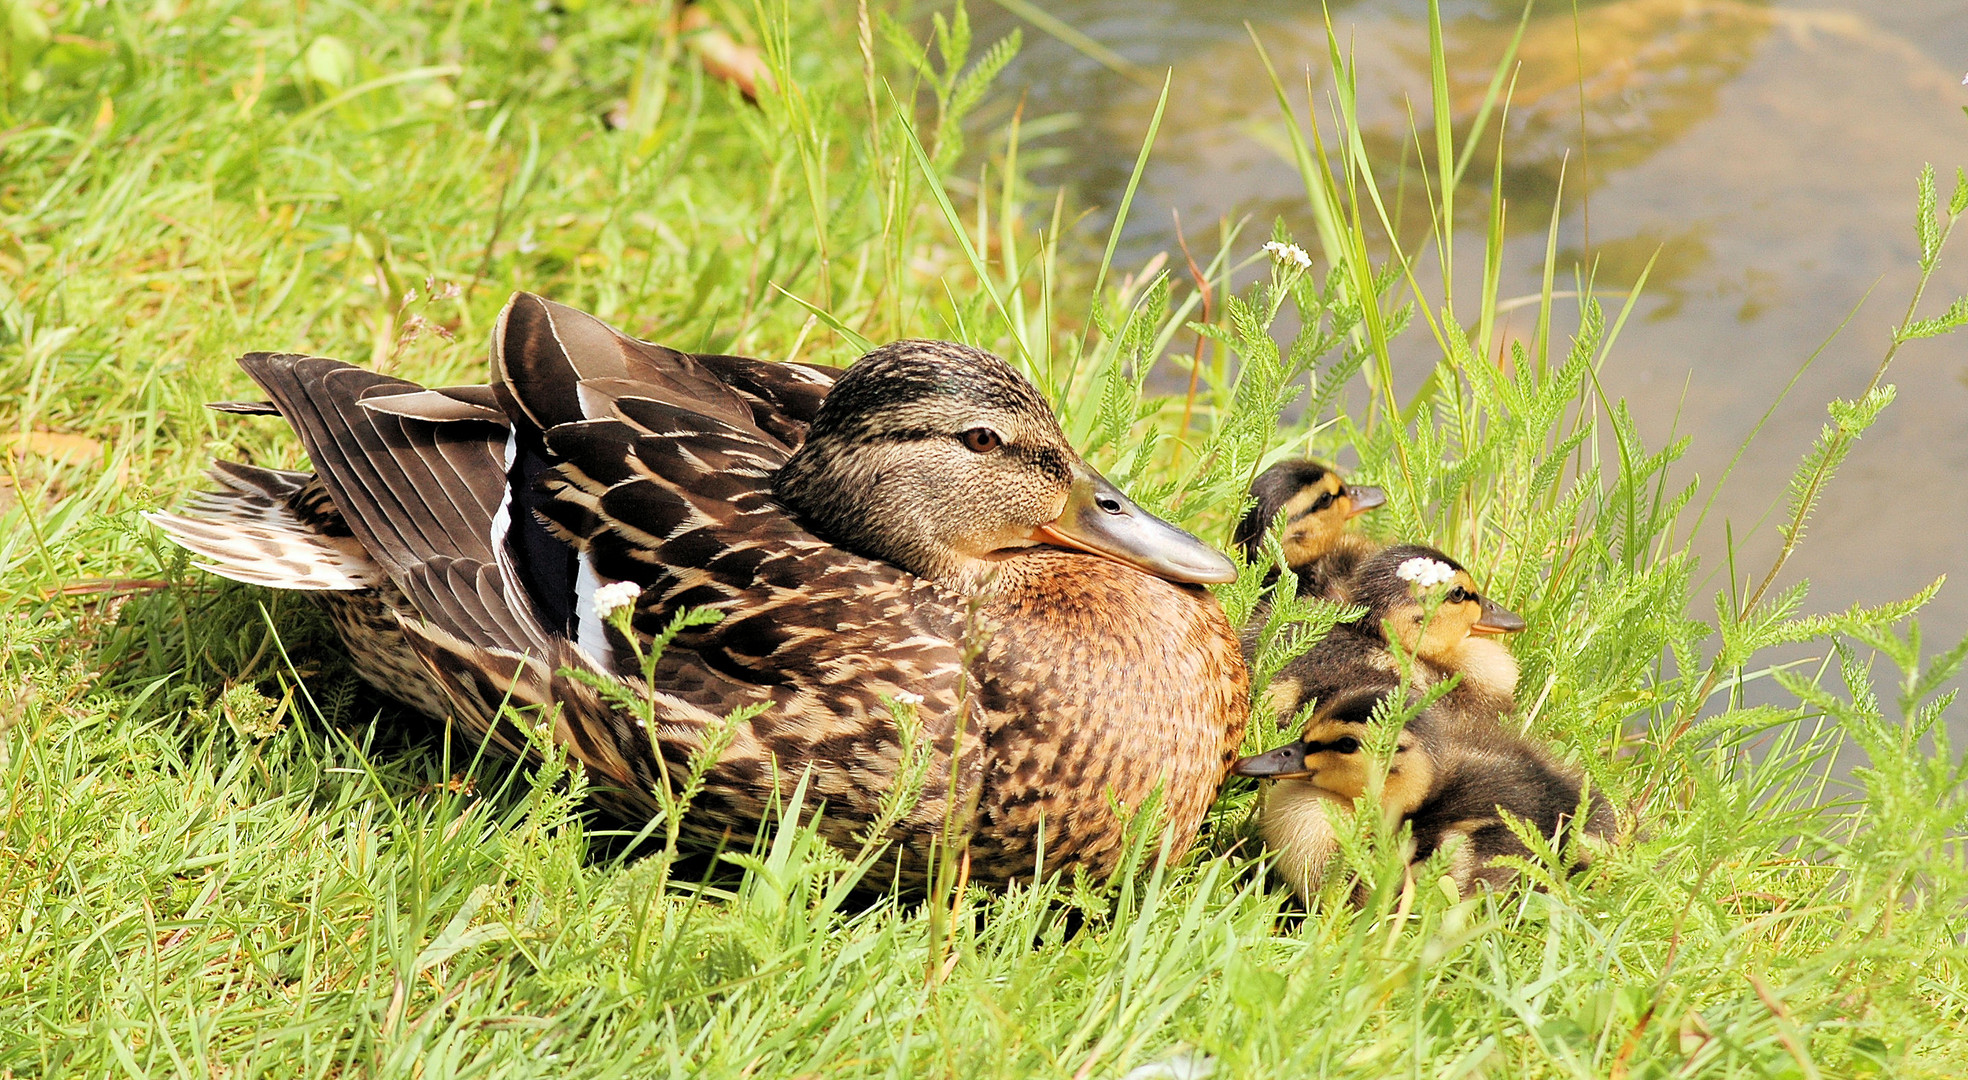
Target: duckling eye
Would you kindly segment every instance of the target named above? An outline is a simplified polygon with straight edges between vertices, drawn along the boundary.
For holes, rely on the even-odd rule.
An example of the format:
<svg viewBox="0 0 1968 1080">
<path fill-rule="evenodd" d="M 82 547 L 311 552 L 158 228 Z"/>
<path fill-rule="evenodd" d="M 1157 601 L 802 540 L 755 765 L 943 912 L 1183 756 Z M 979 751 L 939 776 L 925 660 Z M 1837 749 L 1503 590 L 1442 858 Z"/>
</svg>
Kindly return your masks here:
<svg viewBox="0 0 1968 1080">
<path fill-rule="evenodd" d="M 1331 492 L 1326 492 L 1321 494 L 1313 504 L 1311 508 L 1313 512 L 1321 511 L 1330 506 L 1336 496 Z"/>
<path fill-rule="evenodd" d="M 1447 595 L 1446 601 L 1450 603 L 1462 603 L 1473 599 L 1472 594 L 1464 587 L 1458 586 Z"/>
<path fill-rule="evenodd" d="M 995 431 L 986 427 L 979 427 L 964 431 L 959 436 L 966 448 L 973 452 L 981 454 L 995 450 L 1003 444 L 1003 438 Z"/>
<path fill-rule="evenodd" d="M 1352 754 L 1358 751 L 1359 743 L 1355 738 L 1348 736 L 1334 741 L 1331 746 L 1332 751 L 1341 754 Z"/>
</svg>

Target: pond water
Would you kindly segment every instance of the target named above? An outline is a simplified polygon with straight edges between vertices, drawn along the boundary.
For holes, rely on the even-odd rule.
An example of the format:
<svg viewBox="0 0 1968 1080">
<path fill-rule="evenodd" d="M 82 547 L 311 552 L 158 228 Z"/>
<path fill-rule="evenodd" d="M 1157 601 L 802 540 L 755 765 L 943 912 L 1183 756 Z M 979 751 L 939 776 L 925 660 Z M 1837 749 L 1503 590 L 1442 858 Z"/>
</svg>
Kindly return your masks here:
<svg viewBox="0 0 1968 1080">
<path fill-rule="evenodd" d="M 1860 394 L 1875 368 L 1915 283 L 1914 181 L 1924 161 L 1939 169 L 1942 201 L 1952 192 L 1954 166 L 1968 164 L 1968 5 L 1961 0 L 1818 0 L 1798 3 L 1733 0 L 1581 0 L 1576 25 L 1569 4 L 1540 0 L 1526 32 L 1505 160 L 1511 213 L 1503 296 L 1537 293 L 1551 197 L 1566 168 L 1560 281 L 1581 258 L 1599 258 L 1601 285 L 1628 286 L 1651 255 L 1661 253 L 1642 300 L 1602 374 L 1608 394 L 1627 399 L 1654 447 L 1676 430 L 1693 438 L 1678 476 L 1701 479 L 1704 499 L 1752 428 L 1816 348 L 1831 338 L 1727 480 L 1695 546 L 1707 578 L 1697 592 L 1697 614 L 1726 580 L 1724 519 L 1734 530 L 1740 576 L 1760 575 L 1774 555 L 1788 477 L 1826 420 L 1825 401 Z M 1136 267 L 1163 249 L 1176 259 L 1174 211 L 1192 242 L 1213 240 L 1219 220 L 1250 215 L 1243 246 L 1255 249 L 1279 215 L 1307 245 L 1315 237 L 1297 172 L 1250 128 L 1278 126 L 1276 103 L 1249 33 L 1260 36 L 1287 83 L 1327 85 L 1326 35 L 1318 3 L 1214 0 L 1035 0 L 1035 5 L 1112 53 L 1105 65 L 1001 6 L 972 4 L 980 41 L 1023 25 L 1026 45 L 1000 85 L 1032 118 L 1068 113 L 1076 122 L 1034 144 L 1055 151 L 1037 179 L 1072 186 L 1103 236 L 1154 108 L 1162 72 L 1173 69 L 1171 104 L 1132 212 L 1118 267 Z M 1930 652 L 1968 633 L 1968 332 L 1904 346 L 1888 377 L 1899 397 L 1848 459 L 1784 579 L 1810 578 L 1809 609 L 1824 611 L 1906 597 L 1945 573 L 1954 576 L 1921 617 Z M 1430 101 L 1424 3 L 1331 0 L 1334 24 L 1360 63 L 1363 126 L 1389 155 L 1408 132 L 1405 95 L 1424 118 Z M 1523 9 L 1517 1 L 1450 2 L 1444 5 L 1452 80 L 1478 98 Z M 1968 237 L 1959 237 L 1929 290 L 1923 316 L 1968 292 Z M 1471 218 L 1456 236 L 1458 252 L 1481 255 L 1481 223 Z M 1407 362 L 1415 371 L 1433 362 L 1417 329 Z M 1953 728 L 1968 731 L 1968 708 L 1956 705 Z M 1527 333 L 1535 308 L 1517 313 Z"/>
</svg>

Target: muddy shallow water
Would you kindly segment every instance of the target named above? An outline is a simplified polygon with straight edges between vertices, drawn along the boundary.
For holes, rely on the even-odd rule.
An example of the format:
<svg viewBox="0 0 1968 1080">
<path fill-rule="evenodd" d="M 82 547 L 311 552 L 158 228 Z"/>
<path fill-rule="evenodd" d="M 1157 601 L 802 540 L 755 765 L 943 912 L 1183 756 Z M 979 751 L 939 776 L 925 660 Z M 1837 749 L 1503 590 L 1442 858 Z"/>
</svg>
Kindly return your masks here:
<svg viewBox="0 0 1968 1080">
<path fill-rule="evenodd" d="M 1540 2 L 1526 34 L 1505 159 L 1511 213 L 1503 296 L 1537 292 L 1550 205 L 1563 167 L 1567 207 L 1560 224 L 1561 283 L 1576 260 L 1598 258 L 1601 286 L 1628 286 L 1651 255 L 1660 254 L 1645 294 L 1602 374 L 1607 392 L 1629 401 L 1651 446 L 1678 432 L 1693 437 L 1677 475 L 1701 480 L 1704 501 L 1745 437 L 1815 349 L 1831 338 L 1728 479 L 1696 543 L 1706 577 L 1694 604 L 1699 613 L 1725 581 L 1725 519 L 1736 536 L 1738 575 L 1760 577 L 1779 545 L 1775 533 L 1789 475 L 1826 420 L 1824 402 L 1864 390 L 1917 279 L 1913 185 L 1923 162 L 1937 166 L 1943 202 L 1968 158 L 1968 6 L 1961 0 L 1858 0 L 1766 4 L 1741 0 L 1582 0 L 1576 26 L 1568 3 Z M 999 85 L 1025 101 L 1025 119 L 1070 113 L 1072 124 L 1031 144 L 1054 151 L 1038 180 L 1069 185 L 1096 211 L 1087 226 L 1104 234 L 1153 110 L 1162 72 L 1174 69 L 1171 105 L 1133 209 L 1117 267 L 1132 267 L 1175 245 L 1172 210 L 1206 246 L 1221 219 L 1251 215 L 1242 246 L 1255 249 L 1278 215 L 1309 245 L 1314 233 L 1297 172 L 1251 128 L 1277 125 L 1277 108 L 1245 23 L 1262 39 L 1286 82 L 1327 84 L 1325 35 L 1318 4 L 1214 0 L 1044 0 L 1043 8 L 1120 58 L 1105 65 L 990 3 L 973 4 L 980 40 L 1024 26 L 1025 47 Z M 1953 577 L 1921 617 L 1930 652 L 1968 635 L 1968 333 L 1904 346 L 1888 376 L 1899 397 L 1853 452 L 1784 577 L 1812 581 L 1808 609 L 1823 611 L 1905 597 L 1945 573 Z M 1386 0 L 1332 1 L 1333 21 L 1359 62 L 1362 121 L 1385 155 L 1398 155 L 1407 126 L 1404 94 L 1425 118 L 1429 99 L 1425 4 Z M 1517 2 L 1449 2 L 1446 45 L 1459 103 L 1478 98 L 1522 8 Z M 1921 308 L 1929 316 L 1968 291 L 1968 237 L 1957 236 Z M 1455 238 L 1471 282 L 1484 239 L 1474 217 Z M 1412 331 L 1410 366 L 1433 363 Z M 1968 707 L 1955 706 L 1952 727 L 1968 732 Z M 1515 314 L 1527 333 L 1534 309 Z"/>
</svg>

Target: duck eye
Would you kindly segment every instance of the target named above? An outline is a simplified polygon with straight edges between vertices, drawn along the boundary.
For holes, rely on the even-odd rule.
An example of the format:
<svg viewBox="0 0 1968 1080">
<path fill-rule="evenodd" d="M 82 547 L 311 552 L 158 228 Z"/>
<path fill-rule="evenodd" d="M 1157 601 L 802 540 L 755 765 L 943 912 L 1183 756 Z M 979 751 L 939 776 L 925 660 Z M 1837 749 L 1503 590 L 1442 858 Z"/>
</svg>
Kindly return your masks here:
<svg viewBox="0 0 1968 1080">
<path fill-rule="evenodd" d="M 1334 741 L 1331 747 L 1334 752 L 1341 754 L 1352 754 L 1358 751 L 1359 743 L 1355 738 L 1348 736 Z"/>
<path fill-rule="evenodd" d="M 979 427 L 964 431 L 959 436 L 966 448 L 973 452 L 982 454 L 996 449 L 1002 445 L 1003 439 L 997 432 L 987 427 Z"/>
<path fill-rule="evenodd" d="M 1334 494 L 1331 492 L 1325 492 L 1315 501 L 1311 508 L 1313 512 L 1321 511 L 1330 506 L 1334 499 Z"/>
<path fill-rule="evenodd" d="M 1447 602 L 1454 603 L 1462 603 L 1472 599 L 1471 595 L 1465 587 L 1458 586 L 1449 593 L 1446 598 Z"/>
</svg>

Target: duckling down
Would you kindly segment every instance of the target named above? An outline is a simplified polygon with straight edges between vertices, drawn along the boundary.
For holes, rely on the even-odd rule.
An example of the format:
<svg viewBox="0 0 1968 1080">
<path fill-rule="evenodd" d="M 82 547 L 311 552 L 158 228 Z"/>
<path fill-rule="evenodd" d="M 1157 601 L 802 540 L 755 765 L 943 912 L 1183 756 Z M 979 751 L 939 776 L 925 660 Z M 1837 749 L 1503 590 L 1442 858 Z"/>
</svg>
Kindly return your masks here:
<svg viewBox="0 0 1968 1080">
<path fill-rule="evenodd" d="M 1402 724 L 1381 780 L 1377 806 L 1385 816 L 1409 824 L 1412 865 L 1445 853 L 1445 875 L 1465 895 L 1478 886 L 1502 888 L 1514 882 L 1518 871 L 1503 858 L 1531 859 L 1533 854 L 1507 822 L 1514 819 L 1529 825 L 1558 848 L 1583 806 L 1582 834 L 1611 838 L 1617 823 L 1609 803 L 1595 791 L 1586 797 L 1582 774 L 1556 761 L 1542 746 L 1497 727 L 1471 730 L 1430 707 Z M 1260 811 L 1260 829 L 1280 875 L 1307 904 L 1319 893 L 1339 846 L 1333 824 L 1369 793 L 1375 763 L 1369 750 L 1370 726 L 1399 713 L 1399 688 L 1385 684 L 1356 687 L 1319 711 L 1298 740 L 1236 762 L 1233 772 L 1266 781 Z M 1583 866 L 1584 854 L 1574 849 L 1567 872 Z"/>
</svg>

